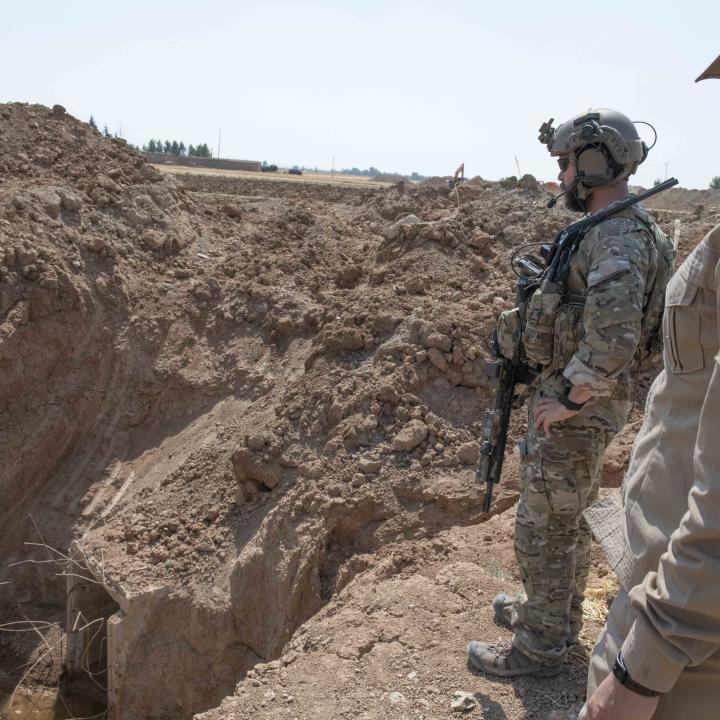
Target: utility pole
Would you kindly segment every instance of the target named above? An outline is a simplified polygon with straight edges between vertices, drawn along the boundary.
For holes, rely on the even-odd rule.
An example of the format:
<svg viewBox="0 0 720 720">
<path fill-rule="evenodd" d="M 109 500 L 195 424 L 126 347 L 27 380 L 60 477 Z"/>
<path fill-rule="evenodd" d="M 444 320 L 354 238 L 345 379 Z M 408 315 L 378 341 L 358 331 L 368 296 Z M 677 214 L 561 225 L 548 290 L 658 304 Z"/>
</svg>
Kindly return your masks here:
<svg viewBox="0 0 720 720">
<path fill-rule="evenodd" d="M 332 157 L 331 174 L 331 179 L 334 178 L 334 156 Z"/>
<path fill-rule="evenodd" d="M 665 169 L 665 180 L 667 180 L 668 168 L 669 163 L 667 162 L 664 163 Z"/>
</svg>

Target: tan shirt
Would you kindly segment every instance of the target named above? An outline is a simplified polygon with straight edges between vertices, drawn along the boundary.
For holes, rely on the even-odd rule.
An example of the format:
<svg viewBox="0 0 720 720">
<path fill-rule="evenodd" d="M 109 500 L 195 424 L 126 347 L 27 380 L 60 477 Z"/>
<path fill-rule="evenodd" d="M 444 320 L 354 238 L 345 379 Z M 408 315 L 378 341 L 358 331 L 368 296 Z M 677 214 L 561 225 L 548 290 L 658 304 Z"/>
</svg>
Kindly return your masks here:
<svg viewBox="0 0 720 720">
<path fill-rule="evenodd" d="M 664 369 L 656 379 L 648 396 L 644 423 L 638 435 L 622 492 L 624 511 L 615 512 L 608 501 L 589 511 L 587 517 L 623 585 L 629 592 L 636 619 L 622 647 L 630 677 L 643 685 L 667 693 L 685 667 L 698 665 L 720 650 L 720 354 L 720 308 L 718 298 L 720 283 L 720 225 L 710 232 L 681 266 L 668 285 L 664 326 Z"/>
</svg>

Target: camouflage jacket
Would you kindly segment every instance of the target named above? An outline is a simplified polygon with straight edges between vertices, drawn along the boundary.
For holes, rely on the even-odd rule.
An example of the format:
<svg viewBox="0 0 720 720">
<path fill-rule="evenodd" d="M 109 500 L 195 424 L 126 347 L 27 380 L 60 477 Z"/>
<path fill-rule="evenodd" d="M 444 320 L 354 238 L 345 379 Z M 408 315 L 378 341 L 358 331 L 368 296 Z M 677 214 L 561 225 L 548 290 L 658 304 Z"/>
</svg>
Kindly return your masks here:
<svg viewBox="0 0 720 720">
<path fill-rule="evenodd" d="M 641 335 L 643 312 L 654 285 L 658 267 L 658 250 L 655 237 L 646 225 L 654 223 L 642 208 L 635 206 L 615 215 L 589 230 L 580 243 L 571 264 L 568 280 L 569 302 L 560 308 L 555 323 L 553 364 L 572 383 L 586 386 L 596 397 L 610 397 L 620 377 L 627 374 L 633 362 Z"/>
</svg>

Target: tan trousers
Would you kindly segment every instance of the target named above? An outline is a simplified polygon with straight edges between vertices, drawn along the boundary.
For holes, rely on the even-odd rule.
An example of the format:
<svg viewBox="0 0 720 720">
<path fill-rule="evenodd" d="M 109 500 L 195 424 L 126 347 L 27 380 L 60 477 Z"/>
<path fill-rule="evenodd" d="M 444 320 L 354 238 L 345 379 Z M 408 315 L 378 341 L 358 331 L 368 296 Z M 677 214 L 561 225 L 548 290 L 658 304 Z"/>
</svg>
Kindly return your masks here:
<svg viewBox="0 0 720 720">
<path fill-rule="evenodd" d="M 671 691 L 660 698 L 659 706 L 652 720 L 717 720 L 720 716 L 720 650 L 699 666 L 689 667 L 682 672 L 677 682 Z M 629 604 L 628 594 L 622 588 L 611 607 L 607 622 L 599 637 L 592 654 L 588 676 L 587 696 L 589 697 L 610 672 L 623 641 L 630 629 L 634 617 Z M 585 715 L 583 709 L 577 719 L 582 720 Z"/>
</svg>

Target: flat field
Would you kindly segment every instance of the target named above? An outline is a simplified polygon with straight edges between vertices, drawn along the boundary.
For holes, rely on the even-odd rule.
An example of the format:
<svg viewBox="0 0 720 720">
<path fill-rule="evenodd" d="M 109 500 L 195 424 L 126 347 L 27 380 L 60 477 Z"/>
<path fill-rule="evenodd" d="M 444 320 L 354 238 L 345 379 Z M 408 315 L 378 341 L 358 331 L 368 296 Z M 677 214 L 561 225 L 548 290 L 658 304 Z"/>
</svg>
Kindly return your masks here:
<svg viewBox="0 0 720 720">
<path fill-rule="evenodd" d="M 284 172 L 275 173 L 220 169 L 163 164 L 154 164 L 153 167 L 162 172 L 173 174 L 215 175 L 230 177 L 243 177 L 261 181 L 286 181 L 343 185 L 356 187 L 360 186 L 373 187 L 388 187 L 394 183 L 377 181 L 367 177 L 325 173 L 315 173 L 305 172 L 301 175 L 295 175 Z"/>
</svg>

